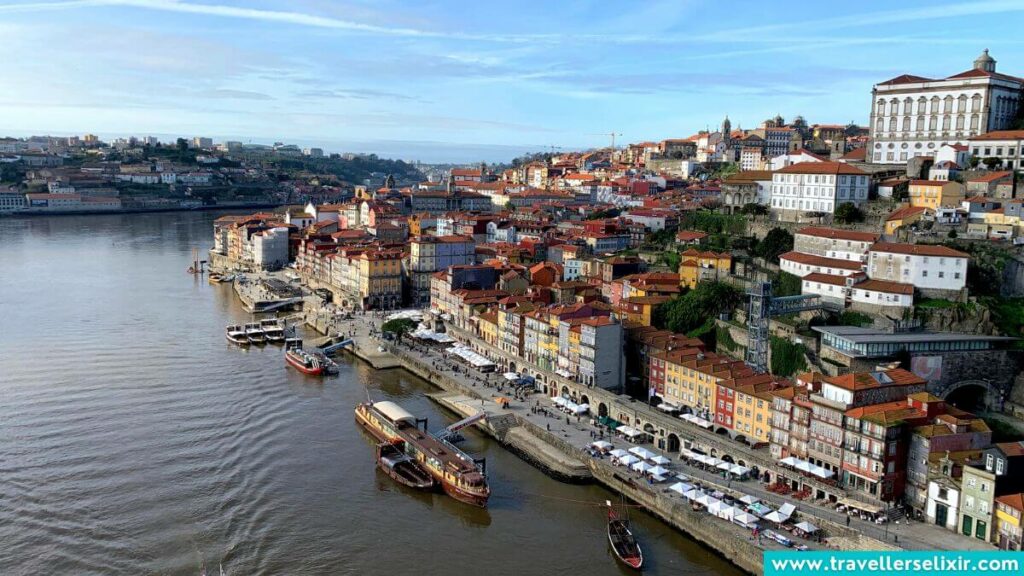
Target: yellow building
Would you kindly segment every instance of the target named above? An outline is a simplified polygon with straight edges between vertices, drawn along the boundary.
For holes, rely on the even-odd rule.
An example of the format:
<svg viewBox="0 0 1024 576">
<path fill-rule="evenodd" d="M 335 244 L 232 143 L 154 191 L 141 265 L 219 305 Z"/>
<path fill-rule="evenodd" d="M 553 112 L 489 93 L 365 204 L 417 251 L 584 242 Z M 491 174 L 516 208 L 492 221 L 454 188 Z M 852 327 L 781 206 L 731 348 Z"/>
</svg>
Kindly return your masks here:
<svg viewBox="0 0 1024 576">
<path fill-rule="evenodd" d="M 694 249 L 688 249 L 680 254 L 681 258 L 679 269 L 679 281 L 681 286 L 693 289 L 700 282 L 725 278 L 731 272 L 731 254 L 706 251 L 701 251 Z"/>
<path fill-rule="evenodd" d="M 653 313 L 656 308 L 670 299 L 670 296 L 632 296 L 620 302 L 620 317 L 633 324 L 644 326 L 653 326 Z"/>
<path fill-rule="evenodd" d="M 771 426 L 770 422 L 772 398 L 771 391 L 793 386 L 790 382 L 765 374 L 759 374 L 752 376 L 731 381 L 735 399 L 733 419 L 733 430 L 737 436 L 742 435 L 751 445 L 770 444 Z"/>
<path fill-rule="evenodd" d="M 496 347 L 498 346 L 498 316 L 497 312 L 486 312 L 478 316 L 478 328 L 481 339 L 487 344 Z"/>
<path fill-rule="evenodd" d="M 887 218 L 885 224 L 885 233 L 889 235 L 894 234 L 899 229 L 917 222 L 926 214 L 928 209 L 922 206 L 905 206 L 890 214 Z"/>
<path fill-rule="evenodd" d="M 965 198 L 965 190 L 963 184 L 953 181 L 911 180 L 909 186 L 909 200 L 911 206 L 935 209 L 941 207 L 958 207 Z"/>
<path fill-rule="evenodd" d="M 995 528 L 993 536 L 999 549 L 1019 551 L 1022 549 L 1022 539 L 1024 539 L 1024 531 L 1022 531 L 1022 516 L 1024 516 L 1024 493 L 1015 493 L 1001 496 L 995 499 Z"/>
<path fill-rule="evenodd" d="M 710 352 L 694 356 L 688 355 L 672 359 L 670 354 L 665 363 L 665 401 L 678 406 L 690 408 L 696 415 L 712 420 L 714 415 L 717 384 L 722 380 L 732 378 L 736 376 L 749 374 L 751 370 L 743 362 L 722 357 Z"/>
<path fill-rule="evenodd" d="M 362 253 L 356 260 L 359 278 L 359 292 L 364 309 L 392 309 L 400 306 L 402 298 L 402 271 L 401 266 L 403 254 L 400 250 L 371 250 Z"/>
</svg>

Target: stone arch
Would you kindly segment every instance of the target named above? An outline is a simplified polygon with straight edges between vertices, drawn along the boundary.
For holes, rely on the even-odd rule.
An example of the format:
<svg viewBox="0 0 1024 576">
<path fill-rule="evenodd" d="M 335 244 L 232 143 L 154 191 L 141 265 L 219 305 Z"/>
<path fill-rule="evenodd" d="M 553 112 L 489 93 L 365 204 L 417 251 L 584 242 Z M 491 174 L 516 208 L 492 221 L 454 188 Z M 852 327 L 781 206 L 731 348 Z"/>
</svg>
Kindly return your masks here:
<svg viewBox="0 0 1024 576">
<path fill-rule="evenodd" d="M 666 448 L 668 452 L 679 452 L 681 445 L 679 437 L 673 433 L 669 433 L 666 439 Z"/>
<path fill-rule="evenodd" d="M 715 433 L 719 435 L 729 436 L 729 430 L 723 427 L 719 427 L 715 429 Z"/>
<path fill-rule="evenodd" d="M 739 459 L 735 462 L 739 465 L 742 466 L 746 466 L 746 464 L 744 460 L 743 459 Z"/>
<path fill-rule="evenodd" d="M 569 394 L 569 389 L 568 387 L 563 385 L 561 389 L 561 395 L 564 396 L 568 396 Z"/>
<path fill-rule="evenodd" d="M 991 384 L 983 380 L 964 380 L 955 383 L 946 388 L 940 395 L 943 400 L 956 407 L 969 411 L 985 411 L 1002 408 L 998 393 Z"/>
<path fill-rule="evenodd" d="M 580 396 L 580 404 L 589 404 L 589 399 L 587 395 L 584 394 Z"/>
<path fill-rule="evenodd" d="M 722 460 L 731 463 L 735 463 L 735 459 L 730 455 L 728 454 L 724 454 L 719 458 Z"/>
<path fill-rule="evenodd" d="M 598 415 L 601 417 L 607 417 L 608 415 L 608 407 L 604 402 L 600 402 L 598 406 Z"/>
<path fill-rule="evenodd" d="M 643 430 L 649 434 L 653 436 L 655 435 L 655 428 L 651 423 L 647 423 L 643 425 Z"/>
<path fill-rule="evenodd" d="M 517 366 L 515 361 L 510 361 L 509 364 L 509 371 L 512 372 L 516 372 L 517 370 Z"/>
<path fill-rule="evenodd" d="M 733 439 L 738 442 L 749 443 L 746 436 L 743 434 L 737 434 Z"/>
</svg>

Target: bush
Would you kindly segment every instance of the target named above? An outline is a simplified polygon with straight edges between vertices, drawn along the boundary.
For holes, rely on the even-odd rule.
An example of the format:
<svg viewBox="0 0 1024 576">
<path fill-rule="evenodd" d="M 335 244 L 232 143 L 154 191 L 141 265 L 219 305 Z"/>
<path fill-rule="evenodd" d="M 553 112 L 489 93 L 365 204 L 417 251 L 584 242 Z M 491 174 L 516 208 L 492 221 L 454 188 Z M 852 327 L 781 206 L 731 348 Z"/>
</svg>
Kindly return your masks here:
<svg viewBox="0 0 1024 576">
<path fill-rule="evenodd" d="M 840 204 L 835 210 L 834 216 L 835 222 L 847 224 L 864 221 L 864 214 L 857 206 L 849 202 Z"/>
<path fill-rule="evenodd" d="M 738 290 L 730 285 L 719 282 L 701 282 L 693 289 L 664 303 L 655 310 L 653 321 L 656 327 L 679 333 L 687 333 L 705 328 L 708 321 L 712 322 L 720 313 L 731 310 L 742 300 Z"/>
<path fill-rule="evenodd" d="M 381 328 L 382 332 L 386 332 L 393 333 L 399 341 L 400 341 L 405 334 L 412 331 L 416 327 L 417 323 L 411 319 L 405 318 L 399 318 L 385 322 Z"/>
<path fill-rule="evenodd" d="M 773 284 L 773 296 L 791 296 L 800 295 L 802 291 L 802 281 L 800 277 L 789 273 L 780 271 Z"/>
<path fill-rule="evenodd" d="M 794 245 L 794 236 L 786 230 L 781 228 L 772 228 L 766 235 L 764 239 L 759 242 L 754 249 L 754 254 L 772 263 L 778 264 L 780 255 L 792 250 Z"/>
<path fill-rule="evenodd" d="M 771 357 L 770 362 L 770 372 L 775 375 L 785 377 L 789 377 L 796 373 L 807 369 L 807 365 L 804 359 L 806 348 L 801 344 L 793 343 L 786 339 L 771 335 L 770 340 Z"/>
</svg>

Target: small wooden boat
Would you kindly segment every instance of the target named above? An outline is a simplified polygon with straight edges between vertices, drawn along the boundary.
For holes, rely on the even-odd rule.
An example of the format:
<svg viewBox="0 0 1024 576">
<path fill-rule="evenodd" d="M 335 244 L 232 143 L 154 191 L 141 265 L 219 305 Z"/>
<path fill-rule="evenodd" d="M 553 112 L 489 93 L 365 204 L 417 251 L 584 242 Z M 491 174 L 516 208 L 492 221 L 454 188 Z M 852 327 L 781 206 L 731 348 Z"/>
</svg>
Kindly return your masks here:
<svg viewBox="0 0 1024 576">
<path fill-rule="evenodd" d="M 286 350 L 285 355 L 286 363 L 303 373 L 309 375 L 318 376 L 322 375 L 324 371 L 324 367 L 318 359 L 301 348 L 296 347 Z"/>
<path fill-rule="evenodd" d="M 226 327 L 226 337 L 228 341 L 239 346 L 248 346 L 250 342 L 246 334 L 245 329 L 242 325 L 230 325 Z"/>
<path fill-rule="evenodd" d="M 628 525 L 628 521 L 620 518 L 613 509 L 610 502 L 608 502 L 608 522 L 607 531 L 609 544 L 617 559 L 630 569 L 641 570 L 643 565 L 643 554 L 635 538 Z"/>
<path fill-rule="evenodd" d="M 260 326 L 267 342 L 274 343 L 283 343 L 285 340 L 285 331 L 278 320 L 276 318 L 272 319 L 265 319 L 260 322 Z"/>
<path fill-rule="evenodd" d="M 245 333 L 251 344 L 262 344 L 266 342 L 265 336 L 263 330 L 258 322 L 245 324 Z"/>
<path fill-rule="evenodd" d="M 376 455 L 378 466 L 395 481 L 411 488 L 426 490 L 432 489 L 435 485 L 434 479 L 428 471 L 414 459 L 403 451 L 400 445 L 385 442 L 376 445 Z"/>
</svg>

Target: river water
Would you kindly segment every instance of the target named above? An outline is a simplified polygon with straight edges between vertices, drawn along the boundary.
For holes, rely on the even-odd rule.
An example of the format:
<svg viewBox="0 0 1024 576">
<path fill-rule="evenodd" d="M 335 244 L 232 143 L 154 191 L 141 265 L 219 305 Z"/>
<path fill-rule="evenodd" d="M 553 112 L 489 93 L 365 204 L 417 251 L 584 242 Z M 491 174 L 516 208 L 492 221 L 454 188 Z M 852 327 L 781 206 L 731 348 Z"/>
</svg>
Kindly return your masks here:
<svg viewBox="0 0 1024 576">
<path fill-rule="evenodd" d="M 602 502 L 613 495 L 597 486 L 569 486 L 552 480 L 475 431 L 467 433 L 466 451 L 486 457 L 493 494 L 488 510 L 473 509 L 441 495 L 411 493 L 374 469 L 372 441 L 353 423 L 352 408 L 367 397 L 394 400 L 439 428 L 454 419 L 424 396 L 432 387 L 404 371 L 375 372 L 357 361 L 342 361 L 340 375 L 319 382 L 287 369 L 277 346 L 239 350 L 224 341 L 224 325 L 249 319 L 228 286 L 213 286 L 186 273 L 194 246 L 206 251 L 211 243 L 213 212 L 0 219 L 0 574 L 199 574 L 204 564 L 213 575 L 221 564 L 227 574 L 324 574 L 401 575 L 470 572 L 480 574 L 621 574 L 605 542 Z M 653 574 L 740 574 L 730 564 L 640 511 L 630 513 Z"/>
</svg>

